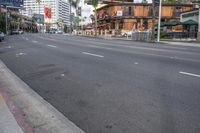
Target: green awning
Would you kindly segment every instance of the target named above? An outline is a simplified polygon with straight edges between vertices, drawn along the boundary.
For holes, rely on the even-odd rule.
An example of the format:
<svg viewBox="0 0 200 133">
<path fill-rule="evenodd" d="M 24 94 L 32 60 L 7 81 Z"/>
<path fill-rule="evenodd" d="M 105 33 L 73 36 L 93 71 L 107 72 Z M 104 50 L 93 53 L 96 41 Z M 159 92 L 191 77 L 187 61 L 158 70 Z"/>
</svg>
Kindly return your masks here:
<svg viewBox="0 0 200 133">
<path fill-rule="evenodd" d="M 161 23 L 161 27 L 174 26 L 181 25 L 181 22 L 177 21 L 168 21 L 170 22 Z"/>
<path fill-rule="evenodd" d="M 188 20 L 184 22 L 182 22 L 182 25 L 198 25 L 198 23 L 193 20 L 189 19 L 191 20 Z"/>
</svg>

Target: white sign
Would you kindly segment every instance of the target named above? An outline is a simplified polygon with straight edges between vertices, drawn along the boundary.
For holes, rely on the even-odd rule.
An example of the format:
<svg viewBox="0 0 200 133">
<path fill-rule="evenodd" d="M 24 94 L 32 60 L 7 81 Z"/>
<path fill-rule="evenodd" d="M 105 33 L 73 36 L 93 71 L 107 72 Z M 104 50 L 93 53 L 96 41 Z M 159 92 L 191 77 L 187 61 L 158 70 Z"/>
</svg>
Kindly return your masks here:
<svg viewBox="0 0 200 133">
<path fill-rule="evenodd" d="M 117 11 L 116 16 L 122 16 L 122 11 Z"/>
</svg>

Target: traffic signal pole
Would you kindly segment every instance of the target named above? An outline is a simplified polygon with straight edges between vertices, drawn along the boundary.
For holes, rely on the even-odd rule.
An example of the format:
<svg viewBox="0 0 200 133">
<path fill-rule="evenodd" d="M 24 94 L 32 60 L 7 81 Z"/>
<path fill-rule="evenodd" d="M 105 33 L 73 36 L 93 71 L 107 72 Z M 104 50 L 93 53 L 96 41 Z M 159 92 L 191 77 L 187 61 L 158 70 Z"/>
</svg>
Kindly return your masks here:
<svg viewBox="0 0 200 133">
<path fill-rule="evenodd" d="M 151 39 L 153 43 L 155 40 L 155 22 L 156 18 L 155 14 L 156 16 L 155 11 L 155 0 L 153 0 L 152 3 L 152 35 Z"/>
</svg>

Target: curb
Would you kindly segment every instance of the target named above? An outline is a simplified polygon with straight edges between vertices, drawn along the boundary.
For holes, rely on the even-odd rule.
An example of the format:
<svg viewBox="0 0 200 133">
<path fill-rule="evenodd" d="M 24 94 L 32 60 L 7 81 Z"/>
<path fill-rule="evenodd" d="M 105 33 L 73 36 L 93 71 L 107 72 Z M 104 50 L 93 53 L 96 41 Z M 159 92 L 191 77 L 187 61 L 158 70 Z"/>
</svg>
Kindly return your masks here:
<svg viewBox="0 0 200 133">
<path fill-rule="evenodd" d="M 200 43 L 192 42 L 176 42 L 170 41 L 168 42 L 164 41 L 160 41 L 160 43 L 169 45 L 178 46 L 192 47 L 200 47 Z"/>
<path fill-rule="evenodd" d="M 35 133 L 84 133 L 84 131 L 82 130 L 73 123 L 51 105 L 35 92 L 12 72 L 8 69 L 4 63 L 0 60 L 0 83 L 2 87 L 4 93 L 8 96 L 10 100 L 14 102 L 15 105 L 19 108 L 21 112 L 23 112 L 25 118 L 28 122 L 32 126 Z"/>
<path fill-rule="evenodd" d="M 3 96 L 1 92 L 0 93 L 0 132 L 3 133 L 24 133 L 22 129 L 18 124 L 16 120 L 10 110 L 7 104 L 6 100 Z"/>
</svg>

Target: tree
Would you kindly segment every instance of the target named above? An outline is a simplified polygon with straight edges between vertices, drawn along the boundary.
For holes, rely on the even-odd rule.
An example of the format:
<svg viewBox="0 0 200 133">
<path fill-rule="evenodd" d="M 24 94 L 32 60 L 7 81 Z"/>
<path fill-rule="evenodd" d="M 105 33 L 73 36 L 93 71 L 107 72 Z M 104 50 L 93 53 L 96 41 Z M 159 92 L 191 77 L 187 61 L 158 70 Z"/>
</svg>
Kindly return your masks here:
<svg viewBox="0 0 200 133">
<path fill-rule="evenodd" d="M 95 20 L 95 37 L 97 34 L 97 8 L 99 0 L 92 0 L 92 6 L 94 7 L 95 15 L 94 14 Z"/>
<path fill-rule="evenodd" d="M 6 30 L 5 26 L 6 24 L 5 19 L 5 15 L 2 13 L 0 13 L 0 31 L 3 31 L 5 34 Z"/>
<path fill-rule="evenodd" d="M 72 9 L 71 11 L 72 7 L 76 9 L 77 9 L 78 5 L 80 1 L 81 0 L 67 0 L 69 1 L 70 9 L 70 33 L 72 33 Z"/>
<path fill-rule="evenodd" d="M 67 26 L 68 25 L 64 24 L 64 29 L 63 30 L 65 34 L 67 31 Z"/>
</svg>

